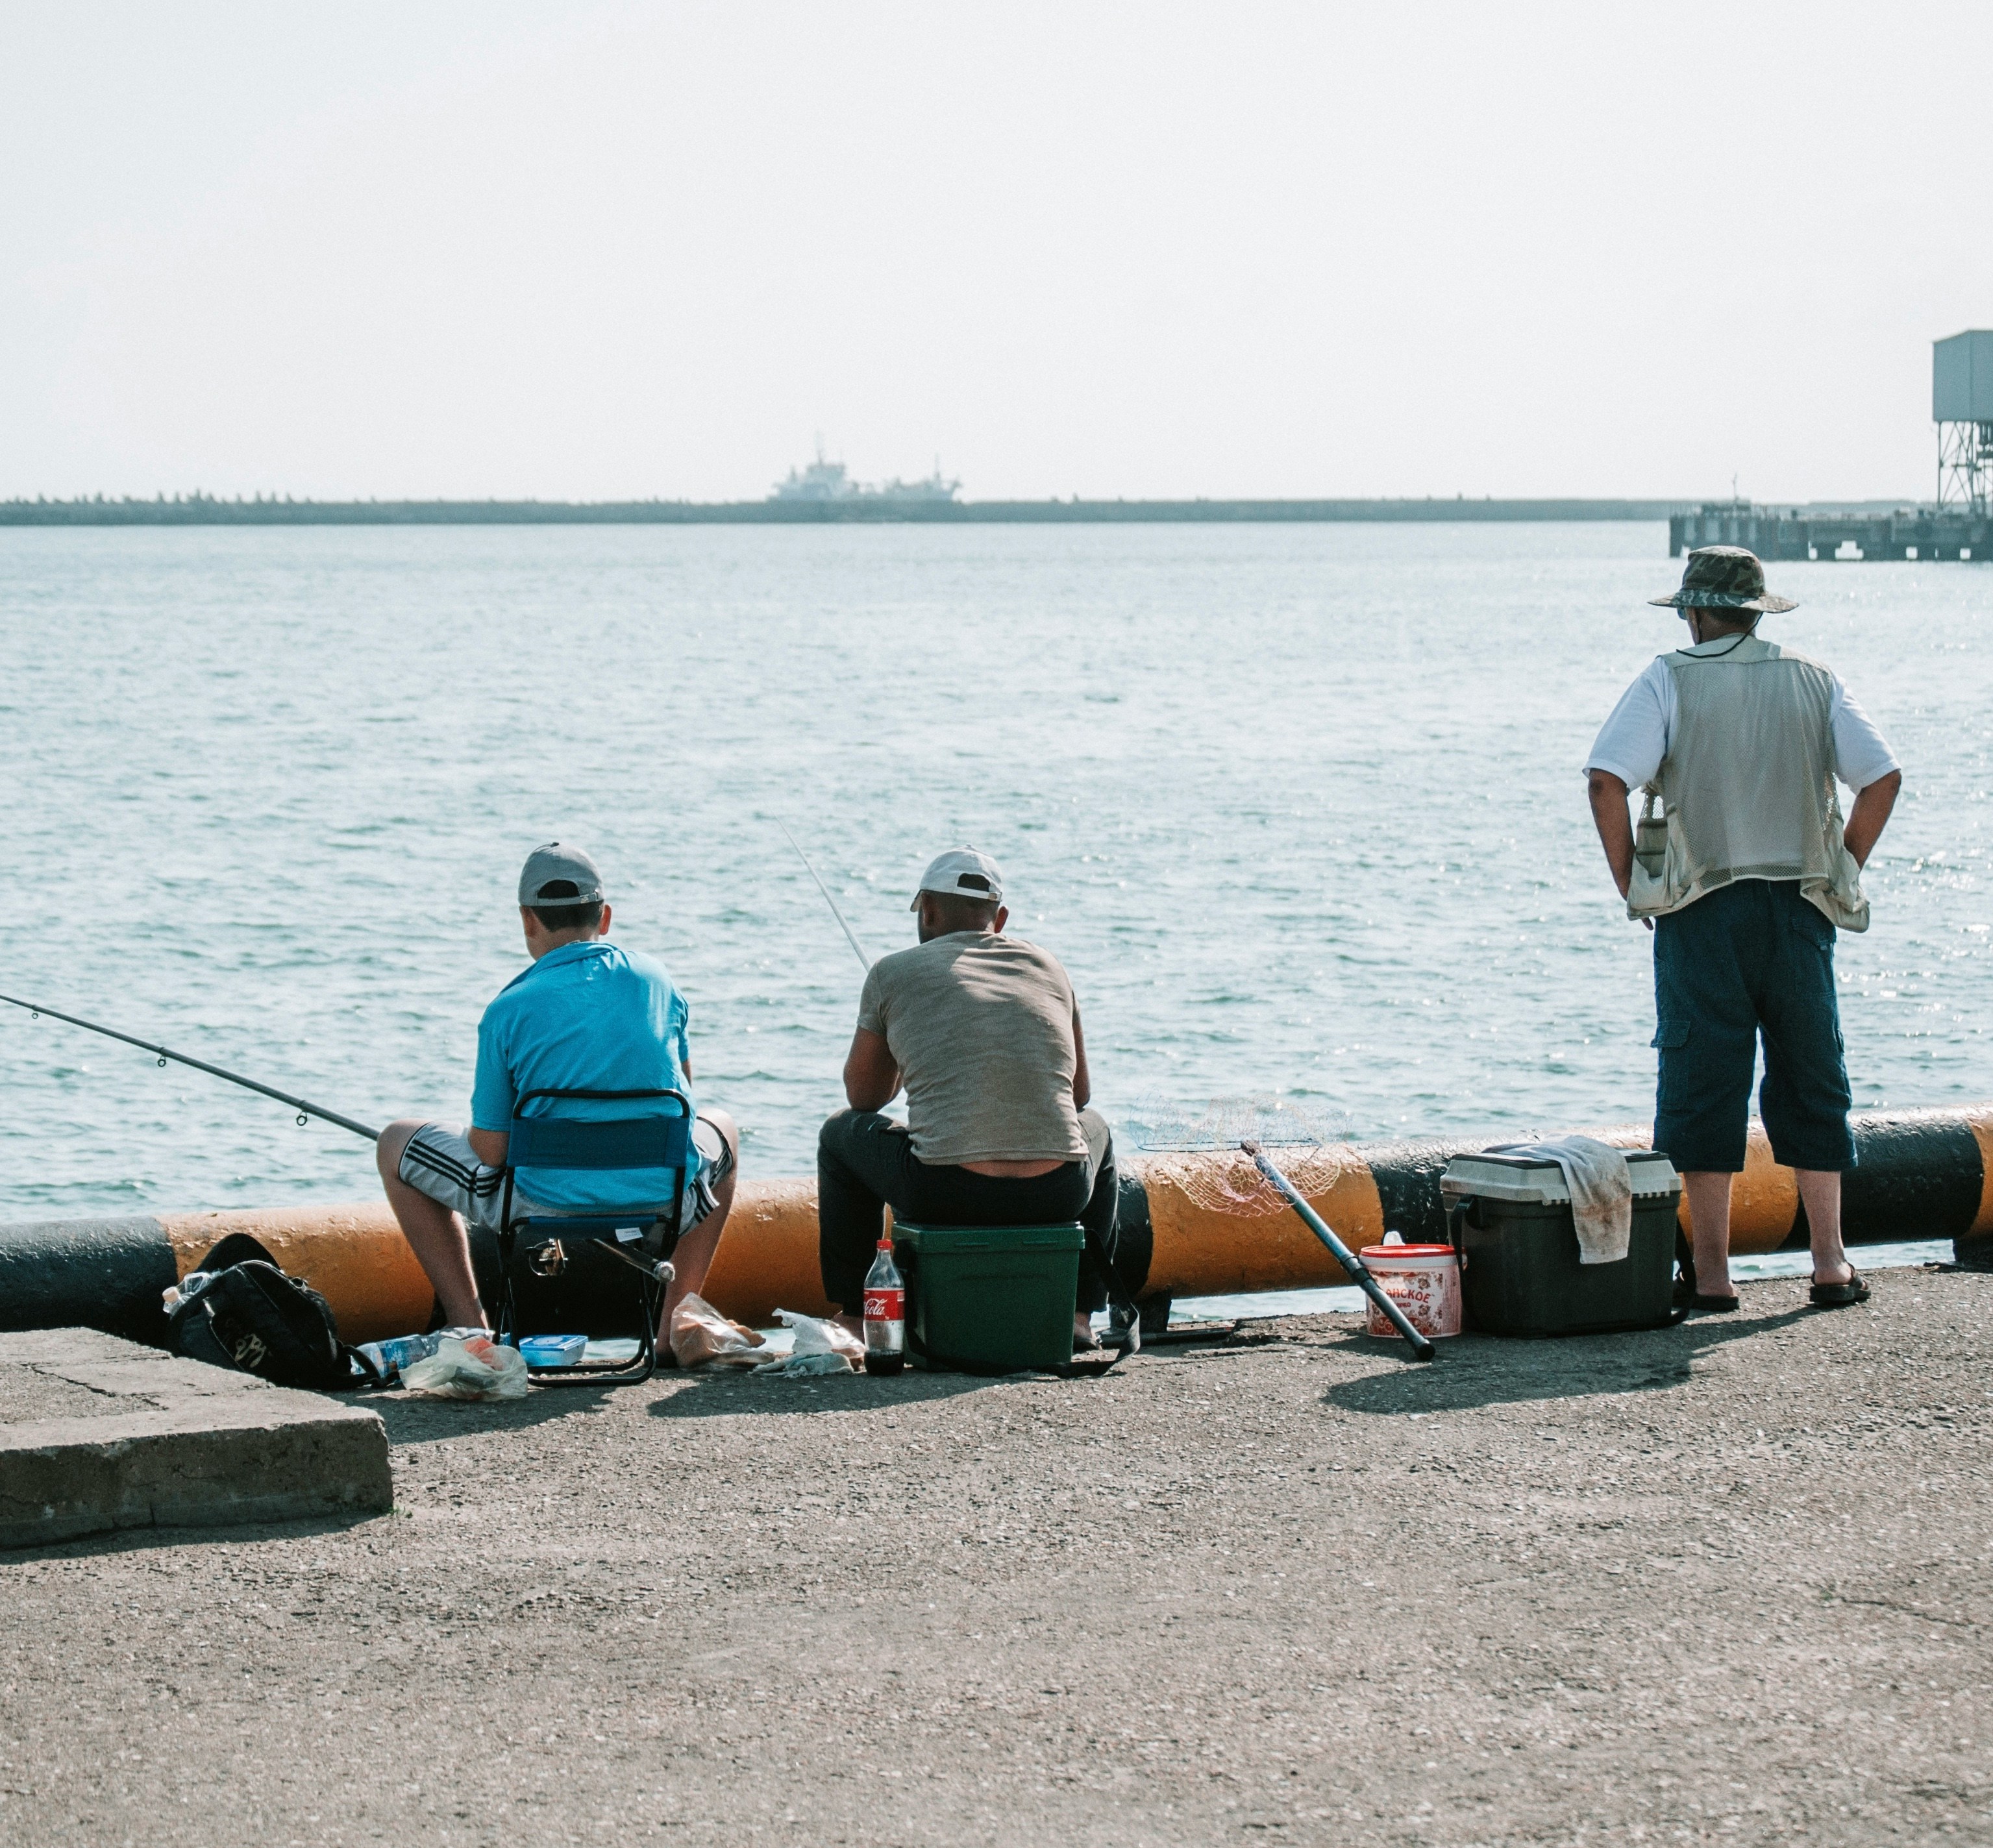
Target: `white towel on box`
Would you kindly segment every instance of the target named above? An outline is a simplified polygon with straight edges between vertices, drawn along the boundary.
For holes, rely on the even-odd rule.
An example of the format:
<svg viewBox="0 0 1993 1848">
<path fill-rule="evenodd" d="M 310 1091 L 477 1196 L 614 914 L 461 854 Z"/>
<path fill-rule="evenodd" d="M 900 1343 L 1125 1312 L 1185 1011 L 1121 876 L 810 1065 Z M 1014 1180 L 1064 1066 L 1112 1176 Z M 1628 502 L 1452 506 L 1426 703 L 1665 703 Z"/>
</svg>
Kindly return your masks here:
<svg viewBox="0 0 1993 1848">
<path fill-rule="evenodd" d="M 1623 1260 L 1629 1253 L 1632 1215 L 1632 1191 L 1629 1167 L 1622 1151 L 1596 1139 L 1581 1136 L 1570 1136 L 1537 1143 L 1504 1146 L 1488 1153 L 1529 1156 L 1555 1161 L 1569 1190 L 1581 1264 L 1602 1264 Z"/>
</svg>

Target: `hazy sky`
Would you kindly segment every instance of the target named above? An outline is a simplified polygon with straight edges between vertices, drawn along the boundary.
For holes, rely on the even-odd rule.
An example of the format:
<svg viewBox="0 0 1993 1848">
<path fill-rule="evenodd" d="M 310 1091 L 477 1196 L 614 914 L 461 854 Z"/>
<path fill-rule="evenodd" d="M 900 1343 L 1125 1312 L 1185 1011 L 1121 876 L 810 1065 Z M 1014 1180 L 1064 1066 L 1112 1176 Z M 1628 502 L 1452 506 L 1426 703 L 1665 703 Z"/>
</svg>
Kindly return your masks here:
<svg viewBox="0 0 1993 1848">
<path fill-rule="evenodd" d="M 1931 494 L 1930 340 L 1993 319 L 1984 117 L 1993 5 L 1971 4 L 1336 4 L 635 5 L 0 1 L 0 495 L 192 490 L 326 496 L 756 497 L 822 436 L 863 477 L 925 473 L 937 455 L 971 495 L 1715 494 L 1793 497 Z"/>
</svg>

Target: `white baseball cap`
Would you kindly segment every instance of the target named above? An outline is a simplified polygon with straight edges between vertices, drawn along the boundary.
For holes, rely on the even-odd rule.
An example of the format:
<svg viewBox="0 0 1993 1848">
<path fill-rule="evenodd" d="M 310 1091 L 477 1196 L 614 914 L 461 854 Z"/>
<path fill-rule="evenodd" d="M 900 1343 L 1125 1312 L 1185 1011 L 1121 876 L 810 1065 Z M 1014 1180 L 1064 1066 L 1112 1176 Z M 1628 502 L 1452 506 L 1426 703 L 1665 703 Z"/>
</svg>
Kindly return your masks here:
<svg viewBox="0 0 1993 1848">
<path fill-rule="evenodd" d="M 928 892 L 1000 903 L 1003 897 L 1002 875 L 993 859 L 973 849 L 964 847 L 944 852 L 932 861 L 923 875 L 909 910 L 918 910 L 921 894 Z"/>
</svg>

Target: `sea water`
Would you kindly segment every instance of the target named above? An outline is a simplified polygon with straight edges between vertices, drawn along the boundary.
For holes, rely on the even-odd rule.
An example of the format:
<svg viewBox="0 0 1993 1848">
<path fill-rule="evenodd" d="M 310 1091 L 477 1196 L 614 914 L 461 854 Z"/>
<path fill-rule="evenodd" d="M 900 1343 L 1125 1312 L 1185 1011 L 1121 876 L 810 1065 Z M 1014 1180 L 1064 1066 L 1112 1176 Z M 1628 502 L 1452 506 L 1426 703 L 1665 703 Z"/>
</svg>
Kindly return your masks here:
<svg viewBox="0 0 1993 1848">
<path fill-rule="evenodd" d="M 809 1173 L 818 1122 L 836 1106 L 861 972 L 777 822 L 794 829 L 873 955 L 914 941 L 908 898 L 932 852 L 966 841 L 1000 861 L 1016 930 L 1059 955 L 1080 995 L 1096 1099 L 1123 1126 L 1165 1121 L 1214 1098 L 1281 1098 L 1366 1137 L 1427 1132 L 1499 1138 L 1647 1119 L 1653 1088 L 1651 937 L 1622 914 L 1594 837 L 1579 770 L 1594 731 L 1624 685 L 1682 629 L 1644 600 L 1679 582 L 1660 525 L 1466 524 L 27 530 L 0 531 L 6 918 L 0 989 L 158 1040 L 368 1121 L 466 1114 L 480 1009 L 525 963 L 513 894 L 524 854 L 555 835 L 586 845 L 606 871 L 618 939 L 660 956 L 690 1002 L 696 1093 L 740 1118 L 749 1176 Z M 1967 563 L 1775 565 L 1800 608 L 1765 633 L 1834 664 L 1898 749 L 1906 793 L 1868 876 L 1875 924 L 1837 951 L 1857 1107 L 1956 1105 L 1991 1098 L 1993 570 Z M 367 1143 L 210 1078 L 50 1020 L 1 1008 L 0 1219 L 364 1199 L 378 1189 Z"/>
</svg>

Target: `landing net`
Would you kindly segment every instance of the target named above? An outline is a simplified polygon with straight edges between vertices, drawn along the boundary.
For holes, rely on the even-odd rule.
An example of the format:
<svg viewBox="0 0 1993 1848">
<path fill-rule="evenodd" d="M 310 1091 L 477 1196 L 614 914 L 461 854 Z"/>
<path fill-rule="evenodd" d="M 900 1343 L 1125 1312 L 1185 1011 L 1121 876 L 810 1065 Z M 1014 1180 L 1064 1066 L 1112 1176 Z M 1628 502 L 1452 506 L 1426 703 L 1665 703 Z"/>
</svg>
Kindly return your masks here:
<svg viewBox="0 0 1993 1848">
<path fill-rule="evenodd" d="M 1355 1130 L 1349 1113 L 1321 1100 L 1269 1097 L 1214 1099 L 1201 1106 L 1158 1103 L 1140 1110 L 1130 1126 L 1146 1181 L 1171 1186 L 1203 1210 L 1247 1217 L 1273 1216 L 1291 1210 L 1240 1145 L 1256 1143 L 1301 1193 L 1312 1198 L 1326 1194 L 1358 1159 L 1347 1146 Z"/>
</svg>

